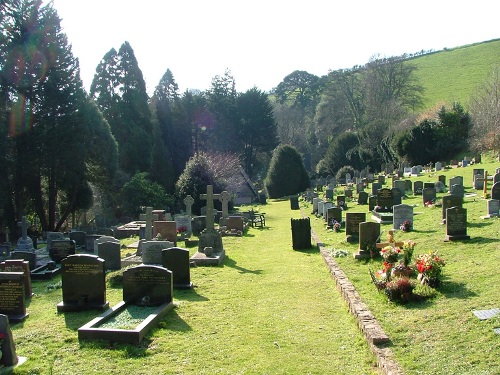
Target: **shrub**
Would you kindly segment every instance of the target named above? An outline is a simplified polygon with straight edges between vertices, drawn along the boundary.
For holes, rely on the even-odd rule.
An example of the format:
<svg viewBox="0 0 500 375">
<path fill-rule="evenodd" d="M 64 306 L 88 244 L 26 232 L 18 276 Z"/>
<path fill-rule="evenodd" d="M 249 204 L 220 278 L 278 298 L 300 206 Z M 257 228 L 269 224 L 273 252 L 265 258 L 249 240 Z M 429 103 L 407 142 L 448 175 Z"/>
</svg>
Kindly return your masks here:
<svg viewBox="0 0 500 375">
<path fill-rule="evenodd" d="M 293 146 L 287 145 L 280 145 L 274 150 L 268 172 L 264 182 L 267 191 L 270 198 L 277 198 L 300 193 L 309 187 L 310 182 L 301 156 Z"/>
<path fill-rule="evenodd" d="M 353 178 L 354 174 L 354 169 L 352 166 L 348 165 L 342 167 L 337 171 L 336 178 L 337 181 L 344 178 L 348 172 Z"/>
</svg>

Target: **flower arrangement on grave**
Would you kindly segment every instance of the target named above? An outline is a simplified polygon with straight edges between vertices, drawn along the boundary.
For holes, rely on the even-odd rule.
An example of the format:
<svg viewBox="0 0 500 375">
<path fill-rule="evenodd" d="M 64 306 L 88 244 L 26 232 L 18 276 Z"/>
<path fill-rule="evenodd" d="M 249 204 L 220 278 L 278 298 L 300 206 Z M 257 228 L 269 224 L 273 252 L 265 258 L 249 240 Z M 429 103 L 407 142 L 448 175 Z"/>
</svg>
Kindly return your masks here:
<svg viewBox="0 0 500 375">
<path fill-rule="evenodd" d="M 400 230 L 404 231 L 405 232 L 409 232 L 411 230 L 412 226 L 412 222 L 409 220 L 405 220 L 400 226 Z"/>
<path fill-rule="evenodd" d="M 403 242 L 402 250 L 403 258 L 397 265 L 393 266 L 391 274 L 395 277 L 400 276 L 404 276 L 409 277 L 413 273 L 413 269 L 410 265 L 413 256 L 414 248 L 417 242 L 410 240 L 408 240 Z"/>
<path fill-rule="evenodd" d="M 343 210 L 347 210 L 347 206 L 346 201 L 339 201 L 338 203 L 338 207 Z"/>
<path fill-rule="evenodd" d="M 435 206 L 435 202 L 434 200 L 430 200 L 426 202 L 425 201 L 424 206 L 430 208 L 434 208 Z"/>
<path fill-rule="evenodd" d="M 332 228 L 334 231 L 335 232 L 339 232 L 341 227 L 341 223 L 334 219 L 332 219 Z"/>
<path fill-rule="evenodd" d="M 391 301 L 400 302 L 407 302 L 413 299 L 413 291 L 416 286 L 415 280 L 410 279 L 407 277 L 403 277 L 399 278 L 396 278 L 386 283 L 384 291 L 387 296 Z"/>
<path fill-rule="evenodd" d="M 442 273 L 442 269 L 446 264 L 444 260 L 440 257 L 433 250 L 428 253 L 424 254 L 420 254 L 416 259 L 415 265 L 419 273 L 418 278 L 422 284 L 427 284 L 434 287 L 439 285 L 441 279 Z"/>
<path fill-rule="evenodd" d="M 395 246 L 391 243 L 390 245 L 384 247 L 380 252 L 385 262 L 394 264 L 393 263 L 397 262 L 398 258 L 402 251 L 399 247 Z"/>
<path fill-rule="evenodd" d="M 183 240 L 185 236 L 187 231 L 187 227 L 185 226 L 179 226 L 176 230 L 177 234 L 180 235 L 180 236 Z"/>
</svg>

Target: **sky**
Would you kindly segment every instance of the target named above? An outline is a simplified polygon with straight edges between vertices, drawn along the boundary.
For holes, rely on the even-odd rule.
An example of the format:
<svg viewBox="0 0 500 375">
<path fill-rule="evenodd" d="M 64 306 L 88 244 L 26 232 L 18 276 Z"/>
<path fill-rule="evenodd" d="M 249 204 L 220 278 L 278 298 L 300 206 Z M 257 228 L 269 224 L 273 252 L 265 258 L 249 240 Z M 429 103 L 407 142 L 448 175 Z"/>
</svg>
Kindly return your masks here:
<svg viewBox="0 0 500 375">
<path fill-rule="evenodd" d="M 53 5 L 61 19 L 62 26 L 72 47 L 73 55 L 79 58 L 82 78 L 85 88 L 89 90 L 97 66 L 104 55 L 112 48 L 118 49 L 127 40 L 133 49 L 150 95 L 167 69 L 171 70 L 181 93 L 188 89 L 209 90 L 213 76 L 222 76 L 228 68 L 236 81 L 236 90 L 242 93 L 254 86 L 266 92 L 274 88 L 288 75 L 296 70 L 303 70 L 318 76 L 326 75 L 330 70 L 344 69 L 366 64 L 372 56 L 388 57 L 425 50 L 440 50 L 500 38 L 498 18 L 500 11 L 500 1 L 490 0 L 463 1 L 459 0 L 421 0 L 417 1 L 389 0 L 310 0 L 306 1 L 254 0 L 84 0 L 53 0 Z"/>
</svg>

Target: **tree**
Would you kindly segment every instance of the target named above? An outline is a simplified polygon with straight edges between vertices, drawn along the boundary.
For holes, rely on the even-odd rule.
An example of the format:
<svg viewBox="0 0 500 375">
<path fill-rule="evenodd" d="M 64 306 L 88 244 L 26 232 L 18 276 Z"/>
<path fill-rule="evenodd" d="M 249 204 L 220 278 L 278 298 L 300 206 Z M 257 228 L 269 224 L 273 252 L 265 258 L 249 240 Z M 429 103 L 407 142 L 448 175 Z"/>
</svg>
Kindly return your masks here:
<svg viewBox="0 0 500 375">
<path fill-rule="evenodd" d="M 255 87 L 238 96 L 237 101 L 237 108 L 240 121 L 239 120 L 238 138 L 241 145 L 241 150 L 240 154 L 243 161 L 243 167 L 249 176 L 253 176 L 255 171 L 256 166 L 259 153 L 266 153 L 272 151 L 277 145 L 276 124 L 273 113 L 273 109 L 266 94 Z"/>
<path fill-rule="evenodd" d="M 350 165 L 356 169 L 360 170 L 364 168 L 359 152 L 359 141 L 357 135 L 351 132 L 342 133 L 331 142 L 324 157 L 324 164 L 330 175 L 335 175 L 339 169 L 346 165 Z"/>
<path fill-rule="evenodd" d="M 121 169 L 128 173 L 133 174 L 138 171 L 149 171 L 151 166 L 153 125 L 151 112 L 149 106 L 145 83 L 133 50 L 128 42 L 124 42 L 117 53 L 113 48 L 103 57 L 97 68 L 91 87 L 90 94 L 96 101 L 99 107 L 103 112 L 119 145 L 119 164 Z"/>
<path fill-rule="evenodd" d="M 492 151 L 500 152 L 500 68 L 495 68 L 489 80 L 482 85 L 475 95 L 471 98 L 469 106 L 473 123 L 470 140 L 472 149 L 477 152 Z"/>
<path fill-rule="evenodd" d="M 89 119 L 95 120 L 97 116 L 92 116 L 79 74 L 78 60 L 73 57 L 70 47 L 60 25 L 60 20 L 51 3 L 42 7 L 40 0 L 8 1 L 2 25 L 0 52 L 5 59 L 1 67 L 1 90 L 8 116 L 3 116 L 3 120 L 10 123 L 10 132 L 8 138 L 8 157 L 11 162 L 8 172 L 10 189 L 15 192 L 13 198 L 17 218 L 29 212 L 36 212 L 43 230 L 58 230 L 72 212 L 79 208 L 87 208 L 89 204 L 88 183 L 93 180 L 101 184 L 104 169 L 112 178 L 113 172 L 112 160 L 114 142 L 104 122 L 90 123 Z M 96 133 L 102 135 L 99 145 L 105 148 L 100 157 L 91 151 L 97 141 L 92 135 Z M 105 166 L 106 159 L 108 155 L 111 163 Z"/>
<path fill-rule="evenodd" d="M 270 198 L 278 198 L 299 193 L 306 190 L 309 186 L 309 177 L 305 169 L 302 158 L 295 148 L 289 145 L 280 145 L 274 150 L 270 165 L 264 184 Z"/>
<path fill-rule="evenodd" d="M 281 104 L 287 103 L 290 107 L 297 107 L 303 109 L 310 107 L 314 108 L 319 93 L 320 81 L 318 77 L 305 71 L 296 70 L 284 78 L 282 82 L 278 85 L 274 91 L 278 100 Z"/>
</svg>

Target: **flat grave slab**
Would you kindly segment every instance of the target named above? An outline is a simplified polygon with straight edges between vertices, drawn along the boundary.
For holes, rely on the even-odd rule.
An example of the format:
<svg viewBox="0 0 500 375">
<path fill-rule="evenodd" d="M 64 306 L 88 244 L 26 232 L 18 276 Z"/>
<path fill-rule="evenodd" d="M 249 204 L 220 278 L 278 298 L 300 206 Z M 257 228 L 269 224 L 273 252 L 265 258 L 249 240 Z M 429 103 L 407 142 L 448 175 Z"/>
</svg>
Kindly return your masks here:
<svg viewBox="0 0 500 375">
<path fill-rule="evenodd" d="M 480 310 L 475 310 L 474 309 L 473 314 L 481 320 L 484 320 L 492 318 L 499 314 L 500 314 L 500 309 L 498 308 L 494 308 L 496 309 Z"/>
</svg>

